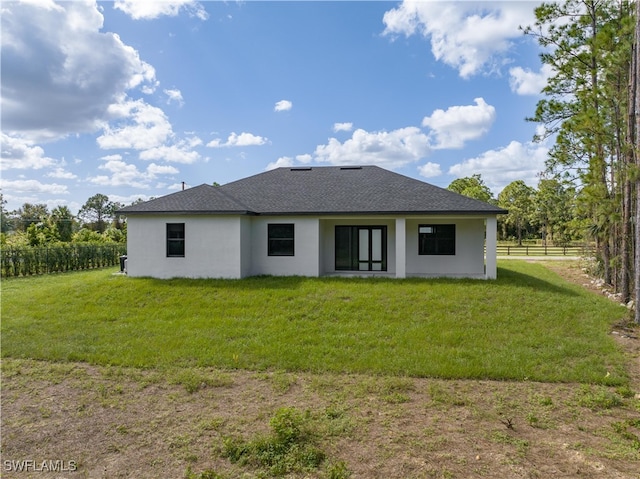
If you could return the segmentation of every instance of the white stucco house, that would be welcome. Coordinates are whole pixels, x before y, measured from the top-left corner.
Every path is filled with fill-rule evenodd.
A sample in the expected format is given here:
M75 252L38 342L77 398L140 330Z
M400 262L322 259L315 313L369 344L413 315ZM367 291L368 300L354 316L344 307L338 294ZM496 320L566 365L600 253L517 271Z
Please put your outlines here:
M486 279L496 278L497 215L507 213L503 209L375 166L279 168L220 186L202 185L121 209L128 222L127 273L133 277L241 278L256 275L293 275L310 276L341 275L404 277L464 277Z

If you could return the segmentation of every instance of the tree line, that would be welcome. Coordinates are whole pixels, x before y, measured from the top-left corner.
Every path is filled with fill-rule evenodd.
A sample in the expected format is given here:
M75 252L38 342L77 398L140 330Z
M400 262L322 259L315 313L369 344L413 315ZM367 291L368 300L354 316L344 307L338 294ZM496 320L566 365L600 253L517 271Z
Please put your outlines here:
M543 4L536 8L534 24L523 28L524 34L534 38L545 49L541 57L542 63L551 67L552 72L542 92L543 96L530 120L546 127L539 139L546 137L555 139L547 160L545 175L565 184L570 184L576 190L575 215L582 220L585 234L596 243L598 271L605 282L612 285L625 302L640 295L640 255L638 239L640 235L640 207L637 196L640 185L640 161L638 137L640 126L640 96L638 90L638 40L640 36L640 3L627 0L608 1L598 0L567 0L563 2ZM636 321L640 318L636 307Z
M499 217L499 239L507 241L517 241L519 245L525 240L539 240L543 243L563 246L572 242L585 240L584 231L587 220L576 207L578 193L576 189L555 179L541 179L537 189L526 185L522 180L517 180L506 186L496 199L479 173L469 177L456 179L448 186L449 190L499 206L509 210L509 214ZM17 246L44 246L58 243L81 242L108 242L125 243L127 227L123 218L115 213L125 205L110 200L105 194L97 194L89 198L75 216L67 206L59 206L50 211L45 204L26 203L14 211L7 211L0 192L0 209L2 233L2 244Z
M98 194L91 196L80 209L77 215L73 214L67 206L59 206L50 211L45 204L38 204L26 203L16 210L8 212L5 207L6 202L0 193L0 244L10 246L47 246L63 243L126 243L126 222L115 213L125 205L111 201L105 194Z
M485 183L480 174L476 174L469 177L456 179L446 189L483 201L487 202L508 210L508 214L498 216L498 239L504 241L512 241L521 246L524 240L534 240L544 245L565 246L577 242L583 243L590 241L586 228L588 220L577 207L579 192L575 187L556 178L540 178L537 188L529 186L522 180L515 180L502 189L496 198Z
M624 302L640 300L640 204L637 199L640 188L640 52L640 1L567 0L563 2L544 3L535 9L535 23L522 28L524 34L535 39L544 50L540 57L543 64L551 67L552 73L542 91L543 96L529 120L544 125L544 132L536 137L536 141L552 139L553 143L537 191L518 181L509 184L494 201L478 175L451 188L468 188L471 196L490 201L510 210L500 221L502 235L515 234L519 241L534 232L546 240L560 242L579 237L594 242L596 249L596 273L619 294ZM640 309L635 307L635 320L640 324Z

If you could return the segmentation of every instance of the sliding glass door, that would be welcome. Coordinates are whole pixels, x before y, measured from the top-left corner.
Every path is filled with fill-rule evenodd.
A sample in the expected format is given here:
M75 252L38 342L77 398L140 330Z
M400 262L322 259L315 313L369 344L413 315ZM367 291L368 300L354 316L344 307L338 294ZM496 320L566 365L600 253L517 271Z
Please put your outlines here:
M336 270L358 271L387 271L387 233L386 226L335 226L335 266Z

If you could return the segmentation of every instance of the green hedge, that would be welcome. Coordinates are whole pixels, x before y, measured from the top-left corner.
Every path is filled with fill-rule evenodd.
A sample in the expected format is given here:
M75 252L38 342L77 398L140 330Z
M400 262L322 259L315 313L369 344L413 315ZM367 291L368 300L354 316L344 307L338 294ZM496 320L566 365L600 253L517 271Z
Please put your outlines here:
M69 244L52 247L3 247L0 251L1 266L0 270L1 276L5 278L10 277L23 276L99 268L118 265L120 256L126 254L126 245L122 244Z

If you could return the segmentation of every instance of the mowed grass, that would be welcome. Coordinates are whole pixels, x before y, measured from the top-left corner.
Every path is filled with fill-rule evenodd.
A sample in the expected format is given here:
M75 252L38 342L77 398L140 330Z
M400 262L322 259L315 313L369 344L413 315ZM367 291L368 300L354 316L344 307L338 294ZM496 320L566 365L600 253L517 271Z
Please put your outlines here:
M114 275L114 269L5 280L2 284L2 357L84 362L149 368L204 367L325 372L344 372L427 377L597 383L614 385L626 383L624 357L609 333L612 324L626 316L626 309L606 299L568 283L541 265L515 261L500 262L497 280L317 278L285 277L258 277L239 280L158 280Z

